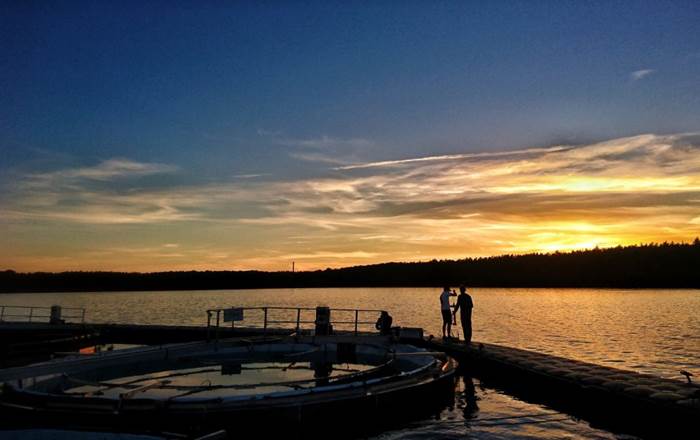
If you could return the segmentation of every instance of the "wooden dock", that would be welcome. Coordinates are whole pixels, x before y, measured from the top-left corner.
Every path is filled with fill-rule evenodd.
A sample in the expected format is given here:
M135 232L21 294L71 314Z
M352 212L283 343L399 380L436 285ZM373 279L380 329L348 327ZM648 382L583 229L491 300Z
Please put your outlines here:
M485 383L531 401L538 401L580 417L596 425L609 429L654 438L696 438L700 430L700 385L684 380L672 380L531 351L491 344L454 342L434 339L426 339L420 342L424 347L445 352L459 360L462 365Z

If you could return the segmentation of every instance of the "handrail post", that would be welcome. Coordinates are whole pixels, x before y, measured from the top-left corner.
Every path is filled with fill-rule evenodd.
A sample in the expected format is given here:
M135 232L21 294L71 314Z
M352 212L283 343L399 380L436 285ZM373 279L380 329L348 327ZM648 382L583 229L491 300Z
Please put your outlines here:
M3 305L0 310L0 322L3 322L3 320L5 308Z
M300 329L300 317L301 309L299 308L297 308L296 331L297 335L299 335Z
M219 335L220 327L220 314L221 310L217 310L216 323L216 350L218 350Z
M86 309L84 308L82 308L81 319L81 323L84 323L85 321L85 317Z
M355 336L357 336L358 330L358 316L359 312L356 308L355 312L355 316L354 331Z
M32 320L33 315L34 307L30 307L29 315L28 320L28 322L31 322Z
M207 310L207 325L206 338L207 342L210 342L210 337L211 317L211 310Z
M266 337L267 333L268 315L268 308L266 307L263 308L264 312L264 321L263 336Z

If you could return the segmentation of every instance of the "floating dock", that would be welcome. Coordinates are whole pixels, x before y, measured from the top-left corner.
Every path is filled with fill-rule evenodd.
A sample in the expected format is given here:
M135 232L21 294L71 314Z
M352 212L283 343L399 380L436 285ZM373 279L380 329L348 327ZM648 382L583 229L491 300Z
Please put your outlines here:
M598 426L654 438L696 438L700 429L700 385L684 381L667 379L531 351L491 344L443 341L431 338L422 340L423 346L435 351L442 351L459 360L461 364L484 382L518 396L548 404L585 419Z
M385 426L416 417L425 417L438 413L454 399L455 363L447 356L400 342L388 335L316 335L309 336L225 339L133 348L67 358L28 366L0 370L0 381L4 384L0 399L0 415L9 418L3 422L29 426L117 429L132 432L174 432L195 438L213 430L224 430L232 436L256 431L257 436L284 436L297 429L303 438L325 438L338 426L345 426L343 432L334 432L333 437L343 438L366 434L364 429Z
M593 426L616 432L636 434L646 438L696 438L700 429L700 386L684 379L679 373L679 381L495 344L475 343L469 345L458 341L423 338L421 329L391 328L394 340L420 346L434 352L443 352L458 360L467 373L479 378L483 383L528 401L542 403L590 422ZM151 345L241 337L247 338L294 335L298 337L313 334L308 326L314 325L316 333L323 328L336 335L345 334L358 338L358 326L374 326L374 318L362 318L362 313L375 313L379 311L335 309L331 318L329 309L261 307L241 309L216 309L207 311L207 326L65 323L0 323L0 358L6 367L19 365L6 362L13 354L41 346L46 352L61 344L51 345L51 341L74 344L91 343L95 339L103 343ZM242 315L245 309L246 322L225 324L227 317ZM257 317L256 326L245 326L251 317ZM362 332L369 338L382 338L377 334ZM315 319L304 317L315 312ZM344 326L350 330L337 331Z

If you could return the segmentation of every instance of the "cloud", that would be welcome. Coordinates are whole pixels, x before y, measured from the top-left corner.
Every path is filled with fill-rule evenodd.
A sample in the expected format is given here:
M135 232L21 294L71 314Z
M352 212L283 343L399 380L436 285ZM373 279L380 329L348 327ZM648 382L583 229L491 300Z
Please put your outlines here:
M642 79L656 72L652 69L639 69L641 70L637 70L630 73L630 79L633 81L637 81Z
M264 173L260 174L239 174L233 175L234 178L239 179L254 179L259 177L263 177L268 175L267 173Z
M413 164L421 162L426 162L447 161L463 159L488 158L504 156L511 156L545 152L550 151L560 151L568 147L558 147L543 148L498 152L475 153L448 155L433 156L395 160L375 162L354 164L336 167L335 170L348 170L368 168L394 167Z
M293 149L289 154L290 157L309 162L316 162L337 165L344 165L356 161L356 157L375 145L373 141L362 138L344 138L330 137L326 135L314 138L297 139L289 138L276 140L277 144L287 146Z
M136 183L142 177L175 172L179 168L172 165L157 163L145 163L124 159L116 158L103 161L93 166L62 169L43 173L30 173L15 183L15 193L10 195L11 199L9 205L0 209L0 218L65 221L70 222L96 224L147 223L194 218L198 214L181 212L169 202L169 197L144 198Z
M44 179L57 185L34 185L38 175L29 175L0 209L0 219L24 229L39 223L44 230L64 231L69 223L85 229L130 224L138 231L150 225L173 234L161 236L153 254L163 253L163 243L178 243L177 254L184 255L176 268L197 261L198 267L285 268L292 257L305 260L309 268L370 263L375 261L432 259L627 244L647 241L686 240L700 234L700 134L656 135L648 134L582 145L422 157L337 166L329 177L324 166L318 172L326 177L309 177L287 181L235 179L203 185L186 185L145 188L136 183L112 185L118 179L175 170L166 164L118 165L132 161L107 161L93 167L65 169L44 174ZM153 259L150 268L163 264Z
M347 139L325 136L326 135L315 138L297 139L282 139L278 140L278 144L296 147L325 150L343 148L362 148L371 146L375 143L367 139L361 138L347 138Z
M63 169L51 172L27 174L21 183L26 186L43 187L50 187L54 188L62 186L73 185L86 181L94 181L107 182L122 179L128 179L160 174L171 173L179 170L176 166L158 163L148 163L138 162L126 159L114 158L102 162L94 166Z
M686 239L700 232L694 222L700 212L700 143L695 135L642 135L592 144L493 153L438 156L336 167L347 174L332 178L310 179L277 189L286 202L271 210L272 215L244 220L248 224L270 227L292 226L311 232L315 228L346 242L357 240L369 241L396 256L402 255L397 249L410 249L415 255L450 256L476 255L625 244L663 239Z

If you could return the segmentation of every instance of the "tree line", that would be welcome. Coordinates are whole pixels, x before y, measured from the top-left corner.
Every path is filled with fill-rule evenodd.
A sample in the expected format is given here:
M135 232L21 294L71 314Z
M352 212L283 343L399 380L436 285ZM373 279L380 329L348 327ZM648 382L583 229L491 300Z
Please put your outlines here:
M9 270L0 273L0 292L97 291L184 290L316 287L421 287L464 284L481 287L585 287L608 288L700 288L700 240L696 238L692 243L662 243L566 252L542 253L420 262L395 262L343 268L296 272L286 271L271 272L259 271L183 271L140 273L79 271L54 273L45 272L21 273Z

